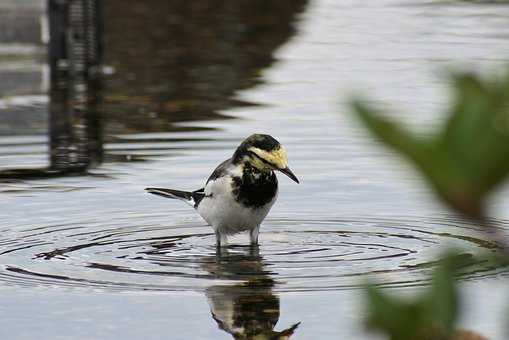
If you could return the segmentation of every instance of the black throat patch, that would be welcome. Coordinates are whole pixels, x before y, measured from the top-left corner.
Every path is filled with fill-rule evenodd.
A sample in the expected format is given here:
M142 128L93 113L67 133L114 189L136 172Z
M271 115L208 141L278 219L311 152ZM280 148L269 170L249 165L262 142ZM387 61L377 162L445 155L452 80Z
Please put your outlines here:
M273 171L266 172L262 172L253 167L245 163L242 177L233 177L232 187L234 196L238 201L246 206L253 208L260 208L273 200L277 192L278 184L276 176Z

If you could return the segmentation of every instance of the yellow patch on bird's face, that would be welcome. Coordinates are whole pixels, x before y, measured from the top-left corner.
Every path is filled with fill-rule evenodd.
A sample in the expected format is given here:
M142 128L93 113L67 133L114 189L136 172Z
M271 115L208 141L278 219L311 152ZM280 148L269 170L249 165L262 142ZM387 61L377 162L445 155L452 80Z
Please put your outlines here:
M287 157L285 149L281 145L280 147L271 151L266 151L255 147L251 147L247 150L257 155L254 157L252 157L251 162L253 165L259 169L284 169L288 166L287 161Z

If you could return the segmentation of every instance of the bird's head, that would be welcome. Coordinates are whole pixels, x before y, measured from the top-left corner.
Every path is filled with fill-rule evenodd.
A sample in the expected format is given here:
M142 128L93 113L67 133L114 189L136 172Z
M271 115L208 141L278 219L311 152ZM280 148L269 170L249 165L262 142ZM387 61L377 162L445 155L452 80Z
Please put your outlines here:
M294 181L298 183L300 182L289 168L285 149L279 142L270 135L260 134L253 134L244 140L236 150L233 158L235 163L239 163L243 162L247 163L261 171L269 171L276 170L282 172Z

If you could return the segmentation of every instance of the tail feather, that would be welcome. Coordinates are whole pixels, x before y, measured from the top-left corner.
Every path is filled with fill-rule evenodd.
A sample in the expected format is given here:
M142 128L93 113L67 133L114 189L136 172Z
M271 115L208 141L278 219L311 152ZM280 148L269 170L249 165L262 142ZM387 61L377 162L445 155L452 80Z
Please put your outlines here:
M193 206L194 206L194 201L193 196L191 192L176 190L172 189L160 188L146 188L145 190L149 193L157 195L168 198L177 199L181 200Z
M279 335L282 336L289 337L294 334L295 330L297 329L301 322L298 322L289 328L283 331L279 332Z

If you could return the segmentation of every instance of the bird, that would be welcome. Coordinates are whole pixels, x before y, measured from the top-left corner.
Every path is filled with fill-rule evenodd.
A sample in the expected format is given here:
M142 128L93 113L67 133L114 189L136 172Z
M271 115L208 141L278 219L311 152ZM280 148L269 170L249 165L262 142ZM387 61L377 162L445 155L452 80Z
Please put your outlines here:
M286 149L274 138L266 134L253 134L242 141L230 158L219 164L207 180L203 187L194 191L186 191L163 188L145 188L148 193L183 201L194 208L205 221L213 228L216 239L216 246L220 247L228 245L228 236L242 232L249 231L250 245L258 245L258 238L260 225L277 199L278 191L278 181L274 171L281 172L298 184L298 179L290 169L288 165Z

